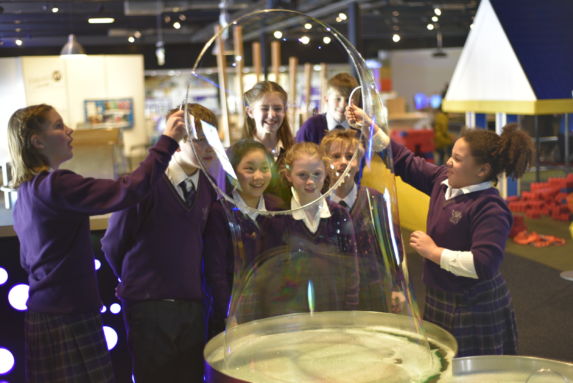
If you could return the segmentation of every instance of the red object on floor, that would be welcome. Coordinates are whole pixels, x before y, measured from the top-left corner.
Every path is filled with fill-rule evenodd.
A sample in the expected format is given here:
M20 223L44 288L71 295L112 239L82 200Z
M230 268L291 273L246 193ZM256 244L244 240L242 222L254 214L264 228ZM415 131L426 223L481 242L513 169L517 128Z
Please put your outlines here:
M513 218L513 223L511 229L510 228L509 238L513 238L519 233L527 230L527 228L525 224L524 217L521 215L514 215Z

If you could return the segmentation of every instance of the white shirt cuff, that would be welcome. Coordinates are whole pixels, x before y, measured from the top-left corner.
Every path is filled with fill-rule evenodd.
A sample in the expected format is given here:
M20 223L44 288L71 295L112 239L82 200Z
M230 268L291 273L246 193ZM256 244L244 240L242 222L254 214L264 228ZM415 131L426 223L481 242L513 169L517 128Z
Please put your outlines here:
M440 265L441 268L452 273L457 276L467 277L469 278L478 279L475 269L473 254L469 251L453 251L448 249L444 249L441 254Z
M378 152L384 150L389 145L390 141L390 139L388 135L380 128L379 128L376 134L372 137L373 143L373 151Z

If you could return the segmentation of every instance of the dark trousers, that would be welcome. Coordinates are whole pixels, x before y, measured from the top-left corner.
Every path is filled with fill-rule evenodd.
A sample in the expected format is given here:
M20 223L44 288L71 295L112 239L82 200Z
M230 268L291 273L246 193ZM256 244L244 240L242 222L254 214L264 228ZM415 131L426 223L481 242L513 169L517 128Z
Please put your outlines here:
M132 367L136 383L156 382L203 382L203 348L205 344L205 336L202 304L198 302L177 300L159 300L153 301L130 302L124 311L124 317L126 324L128 344L132 360Z

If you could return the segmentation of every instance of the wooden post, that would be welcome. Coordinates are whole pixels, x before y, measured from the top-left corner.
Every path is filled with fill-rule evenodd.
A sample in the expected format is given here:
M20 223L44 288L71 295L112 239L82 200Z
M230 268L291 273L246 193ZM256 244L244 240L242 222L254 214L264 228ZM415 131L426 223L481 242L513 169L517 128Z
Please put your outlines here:
M289 111L289 120L293 134L295 133L298 128L298 122L296 118L298 113L297 100L297 76L298 58L293 56L289 58L289 89L288 94L290 99L288 103Z
M244 102L243 98L244 90L243 76L244 62L244 55L242 31L242 26L238 25L235 25L233 30L235 59L235 80L237 92L237 125L239 129L242 129L244 122Z
M258 42L253 42L252 45L253 68L253 69L256 76L256 82L262 81L261 80L262 73L261 56L261 44Z
M320 66L320 99L321 104L320 111L321 113L326 110L326 105L325 100L327 88L327 83L328 79L327 72L327 64L325 63L321 63Z
M220 35L221 27L220 25L216 25L215 32L218 36L216 43L218 48L217 57L217 61L219 84L219 90L221 114L220 123L223 135L223 142L225 146L230 146L230 140L229 117L227 103L227 82L226 61L224 53L224 42Z
M312 65L309 63L304 63L304 98L305 100L303 108L304 108L302 115L305 122L311 115L311 97L312 75Z
M280 42L275 40L271 42L271 58L272 72L274 75L274 81L279 84L280 84L279 80L280 66L281 61Z

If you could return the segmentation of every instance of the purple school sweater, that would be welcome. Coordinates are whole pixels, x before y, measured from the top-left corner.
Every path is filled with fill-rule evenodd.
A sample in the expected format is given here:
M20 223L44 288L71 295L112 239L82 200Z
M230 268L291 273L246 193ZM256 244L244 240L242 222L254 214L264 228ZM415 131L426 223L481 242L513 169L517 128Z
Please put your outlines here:
M172 155L178 147L177 142L166 136L162 136L139 167L132 174L113 180L86 178L67 170L58 170L40 173L31 180L24 183L18 188L18 198L13 211L14 228L20 241L20 258L22 266L28 274L29 290L28 309L35 312L66 313L98 312L101 304L99 295L90 236L89 216L107 213L129 207L143 198L164 172Z
M328 126L326 118L326 114L320 114L311 117L305 121L298 131L295 138L295 142L313 142L319 144L324 136L328 133Z
M212 206L204 233L204 258L206 286L210 296L211 306L210 311L211 321L210 326L215 327L209 330L213 335L223 330L233 283L235 263L237 259L242 268L252 265L255 258L266 250L277 245L280 237L280 232L274 225L275 218L265 215L257 215L256 223L237 208L226 201L218 200ZM282 202L279 198L271 195L264 195L266 210L276 210L281 206ZM242 244L234 242L235 238L241 238ZM232 222L229 221L228 213L232 216Z
M116 290L118 296L123 300L132 301L166 299L202 300L201 277L201 259L203 247L202 235L211 205L216 195L206 176L201 172L198 186L193 205L189 209L185 204L166 175L162 177L145 199L132 208L114 213L110 219L107 231L102 241L102 249L114 272L121 280Z
M427 233L438 246L452 250L471 251L474 257L474 264L479 279L457 276L443 269L438 264L424 259L424 282L429 286L452 292L461 292L481 281L491 279L497 275L504 256L505 245L512 222L512 215L497 189L493 188L461 195L447 201L445 199L446 186L440 183L447 178L447 167L429 163L422 158L414 156L407 148L391 140L391 147L395 172L407 183L431 197L427 221Z

